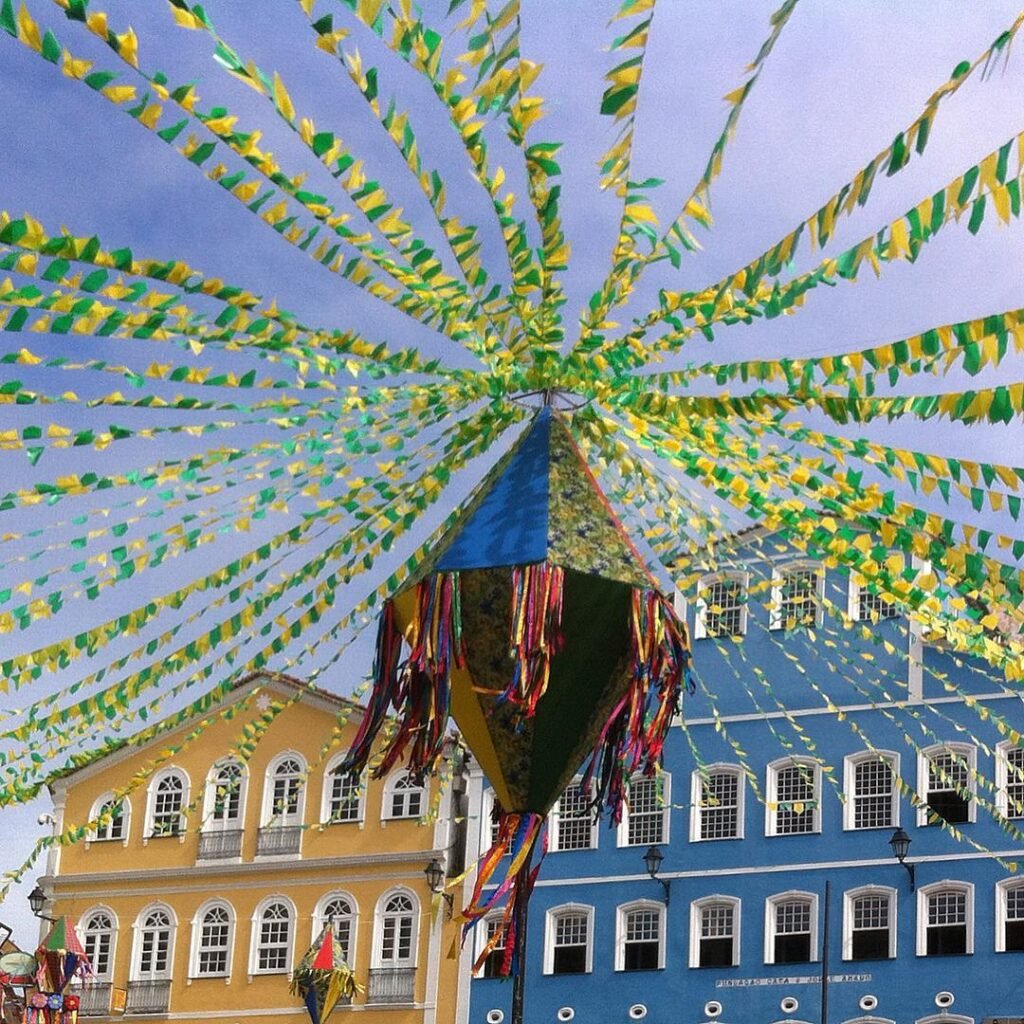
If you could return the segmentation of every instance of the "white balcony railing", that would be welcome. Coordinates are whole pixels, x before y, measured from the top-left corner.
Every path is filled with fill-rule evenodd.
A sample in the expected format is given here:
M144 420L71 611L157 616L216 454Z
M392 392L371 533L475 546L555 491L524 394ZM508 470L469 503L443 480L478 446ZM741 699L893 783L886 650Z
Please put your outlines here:
M257 838L257 856L288 855L296 855L300 852L302 833L302 826L267 826L260 828Z
M167 1013L169 1009L171 984L170 980L128 981L126 1014L146 1014Z
M241 857L242 840L243 834L242 830L230 830L226 831L218 831L200 832L197 859L202 860L229 859Z
M368 982L367 1002L375 1004L401 1004L414 1002L415 978L415 968L379 968L370 970Z
M112 983L95 981L86 983L80 988L76 988L75 992L80 998L79 1016L103 1016L109 1014Z

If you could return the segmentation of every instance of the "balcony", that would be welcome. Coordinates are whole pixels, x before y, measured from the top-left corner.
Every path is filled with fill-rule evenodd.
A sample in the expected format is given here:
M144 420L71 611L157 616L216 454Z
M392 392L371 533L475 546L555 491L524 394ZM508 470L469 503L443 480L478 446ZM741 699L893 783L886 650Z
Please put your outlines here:
M269 856L298 855L301 850L302 826L275 826L271 825L260 828L257 839L256 856Z
M74 993L80 996L80 1003L79 1016L104 1016L109 1014L112 984L108 982L87 982L80 988L76 988Z
M126 1014L134 1015L167 1013L169 1009L171 980L128 981Z
M197 860L211 860L239 858L241 854L243 831L239 830L230 830L226 831L208 831L200 833L197 856Z
M415 968L381 968L369 970L367 1002L371 1004L409 1004L414 1002L415 976Z

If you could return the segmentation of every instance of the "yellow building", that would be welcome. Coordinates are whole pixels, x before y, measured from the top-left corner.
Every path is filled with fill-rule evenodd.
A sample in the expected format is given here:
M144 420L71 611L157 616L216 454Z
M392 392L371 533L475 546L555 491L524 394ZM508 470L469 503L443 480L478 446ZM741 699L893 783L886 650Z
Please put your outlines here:
M92 960L98 979L84 990L84 1010L90 1018L107 1019L126 990L128 1015L155 1014L170 1020L297 1022L308 1017L300 1001L289 993L289 974L329 919L365 992L335 1015L359 1011L364 1024L455 1024L460 988L468 1004L468 971L446 955L458 930L442 901L432 895L424 870L435 858L448 873L458 870L462 840L453 823L461 779L442 791L435 780L421 786L400 770L360 788L334 772L360 721L359 707L283 676L249 676L201 717L210 723L199 733L194 718L140 746L129 745L65 776L53 789L55 828L98 821L87 840L54 851L41 884L49 898L49 914L71 916ZM111 812L112 797L155 760L158 766ZM233 753L268 718L272 720L246 762ZM337 742L324 754L334 728Z

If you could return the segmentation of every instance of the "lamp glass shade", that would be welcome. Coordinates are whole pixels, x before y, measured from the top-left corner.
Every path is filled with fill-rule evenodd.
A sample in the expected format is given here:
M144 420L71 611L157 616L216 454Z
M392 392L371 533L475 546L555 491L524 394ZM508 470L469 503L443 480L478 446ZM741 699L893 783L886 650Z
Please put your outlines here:
M657 876L664 858L664 856L657 845L651 845L644 855L643 859L649 874L652 878Z
M38 915L43 909L46 900L46 896L41 887L37 884L28 896L28 900L31 910L34 915Z
M438 860L435 858L429 862L424 870L428 886L432 892L437 892L441 889L444 878L444 871L442 866Z
M889 841L891 847L894 855L901 864L904 861L907 855L911 841L910 837L902 828L898 828L894 833Z

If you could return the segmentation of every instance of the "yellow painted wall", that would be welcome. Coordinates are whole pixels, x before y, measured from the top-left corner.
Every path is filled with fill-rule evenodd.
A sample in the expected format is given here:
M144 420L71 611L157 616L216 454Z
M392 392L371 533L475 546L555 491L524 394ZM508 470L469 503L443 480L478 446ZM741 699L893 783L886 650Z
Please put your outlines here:
M217 719L184 749L160 766L184 769L190 780L190 811L183 836L144 837L148 782L132 793L128 839L82 842L62 849L53 874L42 881L54 900L51 913L69 915L76 923L94 907L105 906L117 916L118 933L114 954L113 985L124 988L130 976L134 923L143 909L157 901L171 907L177 919L172 960L171 1018L240 1020L250 1011L261 1011L261 1021L304 1020L306 1010L288 992L288 976L249 974L253 919L258 903L269 895L286 895L296 907L297 923L292 935L295 964L313 941L315 905L328 892L342 890L354 898L358 909L353 966L361 983L367 983L373 950L374 910L382 894L401 885L419 900L416 1007L366 1007L359 1019L366 1022L454 1024L458 965L446 955L458 930L428 889L423 871L428 860L452 847L449 813L425 824L412 820L381 821L385 781L368 782L362 823L321 824L323 771L333 756L348 748L356 723L344 727L339 742L324 759L322 748L335 724L340 707L325 700L307 698L282 712L269 728L249 762L243 809L244 835L241 863L197 862L203 788L212 765L236 746L245 724L261 714L256 703L229 721ZM284 750L302 753L308 765L300 858L283 860L255 857L256 841L263 810L263 788L268 764ZM104 793L122 786L165 748L178 746L193 726L188 725L129 755L116 754L69 777L53 796L64 827L87 822L95 801ZM229 901L236 915L230 978L188 978L193 917L205 901L218 897ZM239 699L258 684L278 701L295 695L287 684L258 678L236 693ZM429 785L427 804L445 805L435 781Z

